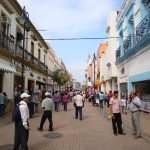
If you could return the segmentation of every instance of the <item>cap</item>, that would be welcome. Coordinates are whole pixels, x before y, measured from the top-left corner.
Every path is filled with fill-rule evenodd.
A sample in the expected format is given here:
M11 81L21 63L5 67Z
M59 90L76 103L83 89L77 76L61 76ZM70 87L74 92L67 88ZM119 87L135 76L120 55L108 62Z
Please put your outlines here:
M45 96L49 96L50 94L51 93L47 92L46 91Z
M22 93L20 97L22 98L22 99L26 97L30 97L31 96L26 93Z

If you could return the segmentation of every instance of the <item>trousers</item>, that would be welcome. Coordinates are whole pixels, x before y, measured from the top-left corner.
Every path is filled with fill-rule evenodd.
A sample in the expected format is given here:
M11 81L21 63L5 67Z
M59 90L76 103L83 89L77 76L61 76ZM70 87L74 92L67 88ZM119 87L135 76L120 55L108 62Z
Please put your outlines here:
M28 150L28 145L27 144L29 136L29 130L26 130L23 125L22 122L23 121L19 121L21 122L15 123L15 133L14 142L14 146L13 150L19 150L20 144L22 149L23 150Z
M122 134L123 133L122 126L122 122L121 113L114 113L113 116L114 114L114 118L112 118L112 124L114 133L117 133Z
M48 119L49 123L49 129L52 130L53 128L52 115L52 111L51 110L48 110L44 111L42 116L40 125L40 129L43 129L43 126L46 120Z
M131 115L133 130L134 134L136 134L136 136L141 136L140 123L140 112L138 111L131 114Z

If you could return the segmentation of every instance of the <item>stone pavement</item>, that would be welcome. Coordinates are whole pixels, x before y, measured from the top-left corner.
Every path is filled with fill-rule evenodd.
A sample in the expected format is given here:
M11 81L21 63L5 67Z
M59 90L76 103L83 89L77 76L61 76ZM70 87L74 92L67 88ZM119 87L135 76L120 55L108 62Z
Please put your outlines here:
M141 112L140 115L140 122L142 134L143 138L150 143L150 125L149 127L150 123L150 114L147 114L143 112ZM122 118L124 126L129 127L127 128L132 129L131 118L131 114L129 110L128 110L126 115L124 114L122 114ZM103 110L101 110L101 114L106 117L108 116L109 112L108 108L105 108L105 105Z
M54 132L52 133L47 131L48 127L47 121L44 127L44 131L42 132L37 131L37 127L39 126L40 116L37 116L31 119L30 120L30 124L31 128L29 142L29 150L113 150L111 149L118 150L134 150L132 149L141 150L150 150L150 144L143 139L134 139L132 135L130 134L130 130L126 130L127 135L123 136L123 135L114 136L112 133L111 121L109 121L101 115L98 110L93 107L90 103L86 102L83 112L83 116L84 116L82 121L75 119L74 114L74 108L72 104L73 103L69 103L68 110L69 111L65 112L61 108L59 112L53 112ZM9 125L0 128L0 150L7 150L11 149L13 142L13 138L14 124L7 124Z

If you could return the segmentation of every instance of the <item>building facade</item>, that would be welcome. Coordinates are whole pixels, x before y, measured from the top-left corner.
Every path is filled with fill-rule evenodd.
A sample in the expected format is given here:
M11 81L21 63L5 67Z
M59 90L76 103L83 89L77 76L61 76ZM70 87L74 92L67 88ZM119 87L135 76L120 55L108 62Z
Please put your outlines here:
M49 79L51 72L58 68L60 69L63 68L64 70L64 65L61 64L61 60L51 49L49 45L45 41L41 35L33 24L29 19L28 22L28 28L22 25L19 20L22 14L23 10L20 5L17 1L2 0L0 3L0 88L2 91L7 93L9 99L13 101L13 102L17 101L17 96L21 93L22 77L22 63L24 62L24 72L23 71L24 79L24 91L29 93L31 92L38 91L40 95L42 91L48 90L48 85L53 83ZM24 61L23 60L23 49L24 51ZM23 40L24 42L24 50L23 48Z
M118 15L117 20L117 26L119 34L119 47L116 51L116 63L118 70L118 85L120 92L121 90L121 95L125 95L126 96L133 90L137 91L143 102L143 110L150 112L150 65L150 61L149 57L150 53L150 1L146 0L127 0L123 5Z
M117 69L115 63L116 58L115 57L115 53L116 49L118 46L118 39L115 37L118 37L118 35L116 25L117 12L115 11L111 11L108 16L107 19L107 27L106 31L107 37L113 37L115 38L108 38L107 42L107 46L105 49L105 47L103 48L104 50L101 56L100 61L100 65L101 71L100 69L101 83L101 90L106 92L113 91L117 90Z

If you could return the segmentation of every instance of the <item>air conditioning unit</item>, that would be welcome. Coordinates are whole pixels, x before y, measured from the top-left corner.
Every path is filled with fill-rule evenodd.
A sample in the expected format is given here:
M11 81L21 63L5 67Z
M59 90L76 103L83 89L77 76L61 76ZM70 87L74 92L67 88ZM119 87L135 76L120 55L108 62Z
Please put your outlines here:
M10 18L6 16L2 16L1 24L2 22L2 24L6 24L10 25L11 23L11 19Z

